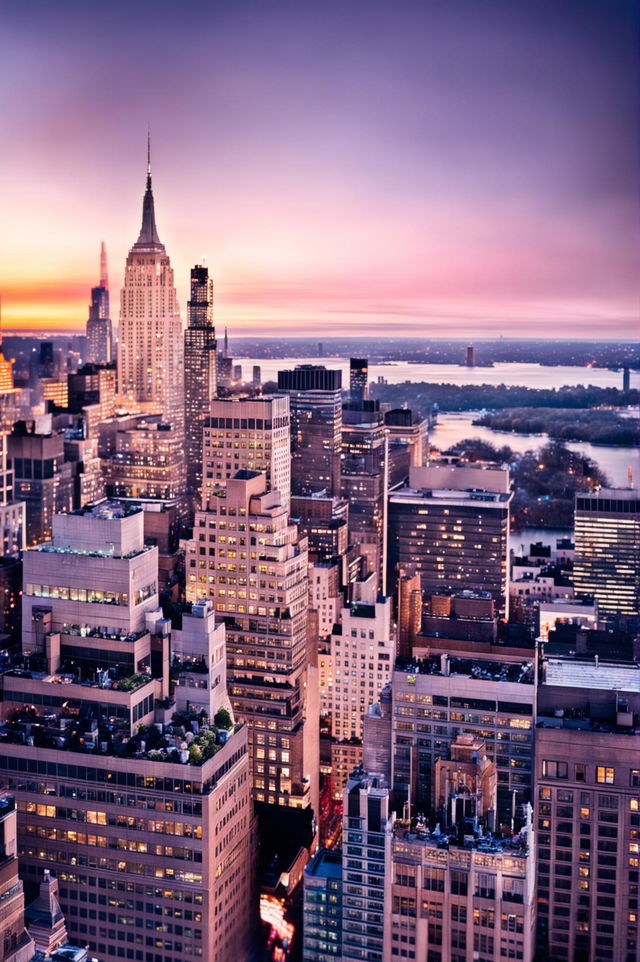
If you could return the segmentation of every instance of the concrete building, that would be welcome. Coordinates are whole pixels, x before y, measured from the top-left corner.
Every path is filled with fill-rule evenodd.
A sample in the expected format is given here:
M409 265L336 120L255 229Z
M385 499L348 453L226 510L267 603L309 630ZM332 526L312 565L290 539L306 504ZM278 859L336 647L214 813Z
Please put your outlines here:
M303 937L303 959L307 962L338 962L342 957L342 858L340 854L330 850L319 850L306 866L304 874Z
M0 923L2 962L31 962L36 949L33 940L25 928L23 884L18 874L17 820L15 798L4 792L0 797L0 904L1 908Z
M340 624L335 626L331 636L331 653L333 668L333 684L330 707L332 735L337 741L362 740L363 718L370 706L378 701L381 690L390 680L395 660L396 641L391 618L391 599L376 595L374 585L356 585L356 599L341 610Z
M64 437L60 432L54 433L50 416L31 422L18 422L8 437L8 453L12 463L14 478L14 499L25 502L26 524L26 545L34 545L50 537L53 516L56 512L73 509L73 476L70 466L64 462Z
M187 490L196 505L200 504L202 484L202 460L203 432L205 420L211 413L211 404L217 393L217 347L213 317L213 281L206 266L197 265L191 269L191 295L188 305L188 325L184 336L185 404L185 449Z
M210 416L205 420L203 438L203 497L202 506L206 507L213 492L241 470L266 473L268 487L279 492L282 505L288 509L290 501L291 478L290 431L289 398L285 395L266 395L258 398L231 398L214 400L210 406Z
M90 408L91 423L94 424L114 417L116 409L116 371L115 364L102 364L88 363L67 376L68 388L68 402L69 410L74 414L81 414L86 408Z
M428 460L428 421L416 415L409 409L394 409L384 412L384 418L388 443L389 471L389 488L393 489L408 480L410 468L425 466Z
M241 470L208 498L208 510L196 512L194 538L187 549L187 599L195 601L204 596L213 600L217 616L226 622L229 682L234 712L248 723L252 748L254 797L260 804L318 811L319 738L317 720L319 713L315 659L309 648L307 629L308 581L306 539L300 539L277 490L267 491L266 474Z
M421 640L424 648L415 647L412 659L398 659L392 678L393 723L392 728L392 785L396 798L404 801L410 796L417 811L426 811L430 801L432 769L437 756L446 754L455 738L461 734L482 736L489 757L496 762L498 777L498 816L502 823L509 824L517 807L531 800L533 780L534 723L536 698L535 673L535 652L530 648L515 648L483 642L456 641L445 638L426 637Z
M574 585L577 594L595 597L601 618L614 619L620 616L637 618L640 614L640 492L636 489L601 489L596 493L581 493L577 495L574 519L575 535Z
M607 655L606 639L598 638L589 649L570 654L556 654L552 645L546 645L541 661L536 734L536 813L538 820L538 943L541 956L554 962L562 960L636 962L640 954L638 919L638 876L640 846L640 668L632 658L631 644L626 658Z
M423 591L428 594L439 594L458 591L462 588L490 592L495 601L497 613L505 619L508 615L509 582L508 573L509 506L511 498L508 471L443 464L411 469L408 488L393 492L389 498L389 557L388 570L390 586L395 586L398 566L412 565L420 575Z
M183 453L183 439L181 433L157 415L139 415L124 419L115 419L112 450L109 457L104 459L103 466L107 497L131 499L143 501L158 501L184 504L186 489Z
M184 414L184 385L182 328L171 263L156 228L150 159L149 155L140 235L127 256L121 300L118 352L119 395L124 403L137 405L142 412L159 414L179 432L183 432Z
M104 962L150 955L165 962L193 958L249 960L256 909L254 885L255 836L246 727L235 723L224 683L225 661L224 629L213 626L210 606L196 605L173 636L157 605L157 549L143 546L142 512L107 503L87 511L54 517L52 545L26 552L22 666L1 676L0 775L16 795L18 812L18 850L25 879L35 881L46 867L55 866L69 934Z
M530 805L526 806L525 824L519 832L495 831L495 764L488 759L481 737L460 735L450 746L449 757L435 762L433 775L434 793L429 817L392 818L392 837L390 857L391 886L387 904L384 959L437 959L443 962L466 962L471 959L492 962L507 959L533 960L535 951L535 848Z
M341 370L329 370L322 366L303 366L291 370L278 372L278 391L289 394L290 401L291 429L291 472L292 494L304 496L323 491L329 496L340 495L342 409Z
M389 907L392 825L390 819L389 786L381 776L355 772L349 779L344 791L343 814L343 880L342 959L346 962L387 962L388 957L385 953L385 917Z

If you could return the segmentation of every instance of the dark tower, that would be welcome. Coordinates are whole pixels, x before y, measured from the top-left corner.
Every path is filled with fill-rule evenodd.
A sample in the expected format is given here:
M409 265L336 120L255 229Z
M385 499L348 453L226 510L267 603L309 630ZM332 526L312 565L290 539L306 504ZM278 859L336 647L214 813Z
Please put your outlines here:
M209 276L208 267L197 265L191 269L190 299L188 303L188 326L185 332L184 351L185 393L185 446L187 489L192 500L197 504L202 484L202 436L204 421L210 414L211 402L216 396L217 385L216 368L216 341L213 320L213 281Z

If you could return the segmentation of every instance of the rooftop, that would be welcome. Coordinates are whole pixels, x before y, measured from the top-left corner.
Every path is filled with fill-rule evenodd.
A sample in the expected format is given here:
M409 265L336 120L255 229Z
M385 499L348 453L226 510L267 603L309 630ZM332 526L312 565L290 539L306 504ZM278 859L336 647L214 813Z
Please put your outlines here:
M449 676L463 676L475 680L516 683L533 685L535 677L533 661L510 663L489 660L473 657L466 658L444 654L418 659L399 657L396 661L395 670L408 674L419 674Z
M460 826L442 830L440 823L436 823L431 829L425 816L420 815L410 821L396 819L393 825L393 833L394 839L412 843L420 843L431 848L444 849L456 847L489 854L502 854L514 857L526 858L529 854L528 831L526 827L518 833L507 834L497 833L481 833L475 820L467 819L462 830Z
M342 857L338 852L321 849L314 856L308 864L305 870L305 875L314 877L338 879L341 880L342 876Z

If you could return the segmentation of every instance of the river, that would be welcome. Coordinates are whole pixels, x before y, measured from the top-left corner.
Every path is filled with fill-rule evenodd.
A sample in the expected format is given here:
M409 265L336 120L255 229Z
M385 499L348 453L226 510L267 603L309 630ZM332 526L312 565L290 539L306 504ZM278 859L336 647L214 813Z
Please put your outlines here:
M622 387L622 372L611 371L607 369L565 366L551 367L526 363L498 362L493 368L477 367L470 368L451 364L416 364L403 361L393 361L382 363L369 363L369 377L371 382L376 382L380 376L390 384L397 384L405 382L447 383L459 385L471 384L514 385L536 388L550 388L583 384L601 387ZM235 363L241 365L244 379L250 381L254 364L260 367L262 381L277 380L277 372L302 364L323 365L332 369L339 368L343 373L343 387L347 388L349 381L349 359L341 357L315 358L235 358ZM640 371L631 371L630 376L630 386L640 388Z
M522 452L542 446L549 440L547 435L523 435L507 432L498 432L488 427L472 425L472 421L478 416L478 412L440 413L437 423L431 431L430 440L440 451L444 451L459 441L476 437L499 447L507 445L517 452ZM575 452L583 454L596 461L614 486L628 487L628 468L632 467L633 479L637 485L640 481L640 452L637 448L597 445L584 442L565 442L567 448Z

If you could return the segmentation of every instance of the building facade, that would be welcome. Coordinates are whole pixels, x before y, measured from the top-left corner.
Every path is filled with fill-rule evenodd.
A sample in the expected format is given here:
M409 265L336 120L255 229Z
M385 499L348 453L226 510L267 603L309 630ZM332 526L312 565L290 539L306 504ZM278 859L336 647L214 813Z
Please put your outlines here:
M289 507L291 482L290 425L289 398L285 395L266 395L258 398L232 398L215 400L210 406L210 415L206 420L203 433L203 508L207 504L212 492L242 470L266 473L268 487L279 492L283 507Z
M150 160L148 161L141 230L138 238L127 256L121 302L118 353L119 394L123 402L139 405L140 410L159 414L177 430L183 431L184 411L184 384L182 328L171 263L156 229Z
M205 420L211 413L211 403L217 394L217 348L213 316L213 279L209 277L208 267L197 265L191 269L191 295L188 304L188 325L184 335L185 419L185 449L187 488L189 496L199 504L202 486L202 461L203 431Z
M589 595L596 599L600 615L607 618L619 616L639 617L640 613L640 492L636 489L602 489L596 493L582 493L577 495L574 519L575 537L574 583L576 594Z

